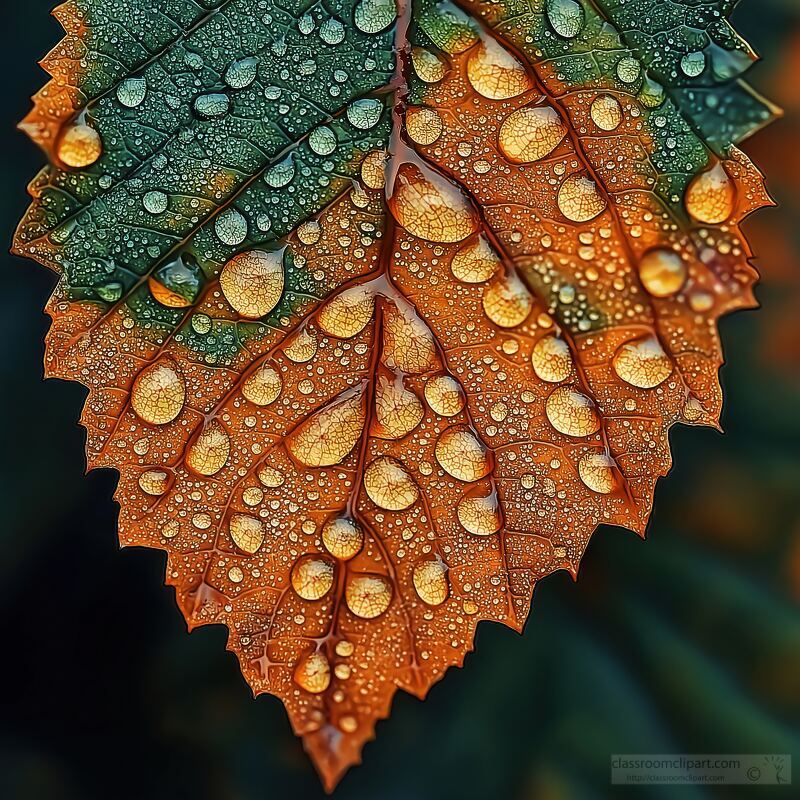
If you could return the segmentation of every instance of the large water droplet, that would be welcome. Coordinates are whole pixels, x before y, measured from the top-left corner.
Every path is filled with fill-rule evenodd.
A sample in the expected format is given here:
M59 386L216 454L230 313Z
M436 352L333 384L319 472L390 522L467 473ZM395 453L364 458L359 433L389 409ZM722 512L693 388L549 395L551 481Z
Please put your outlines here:
M456 415L464 408L465 402L463 391L458 381L448 375L438 375L429 379L424 390L426 400L434 412L445 417L451 417Z
M468 482L472 482L484 477L491 471L492 465L491 458L486 447L471 430L463 427L453 427L444 431L438 440L435 449L435 455L438 462L443 469L454 478Z
M444 563L439 559L433 560L423 560L415 565L412 575L412 581L416 592L422 601L431 606L441 605L448 598L449 590L447 575L447 569Z
M252 84L257 75L258 59L254 57L248 57L231 63L226 70L224 74L224 80L232 89L242 89Z
M225 93L210 93L196 97L193 104L194 112L202 119L213 119L223 117L228 113L230 106L230 98Z
M557 147L567 134L567 129L557 111L552 106L543 105L519 109L508 115L500 126L498 143L503 154L513 163L524 163L533 162L547 156Z
M131 394L131 404L137 415L146 422L157 425L167 424L176 418L184 407L186 393L185 382L172 361L162 361L145 368L137 377L134 382Z
M335 566L329 559L315 555L300 557L291 571L291 579L292 587L299 597L308 601L316 601L325 596L333 586Z
M410 374L424 373L434 367L436 360L436 350L434 337L429 328L410 306L399 308L393 305L385 308L383 334L384 340L383 361L391 369Z
M315 413L301 424L287 440L287 449L296 460L309 467L331 466L339 463L353 450L361 435L365 421L365 411L361 390L348 390Z
M294 680L301 688L310 693L317 694L325 692L330 684L331 676L330 665L325 655L320 652L314 652L301 659L294 672Z
M406 509L416 502L419 496L419 490L413 479L403 465L396 459L385 456L381 456L371 462L366 468L364 478L364 487L369 497L375 505L386 510L397 511Z
M447 70L447 65L435 54L429 50L415 46L412 50L412 63L417 76L424 82L430 84L437 83L443 79Z
M263 363L246 379L242 387L242 394L249 401L258 406L267 406L274 402L279 396L282 389L282 381L278 372L270 364Z
M314 129L309 136L309 145L313 152L319 155L324 156L332 154L336 149L338 144L336 136L333 130L327 126L323 125Z
M243 243L247 237L248 231L248 227L246 219L240 212L233 208L229 208L221 212L216 218L214 224L214 229L217 236L221 242L230 246L237 246Z
M580 460L578 464L578 472L582 481L589 489L600 494L610 494L617 488L616 464L610 456L600 453L586 453Z
M537 376L544 381L556 383L565 380L571 373L573 363L568 344L559 337L551 334L543 337L537 342L532 351L531 358L533 369Z
M131 77L122 81L118 86L116 92L119 102L124 106L128 108L136 108L144 101L147 91L147 80L143 77Z
M565 179L560 186L557 197L557 202L560 210L567 219L576 222L587 222L598 216L606 207L606 202L598 190L596 183L589 177L578 174L573 174Z
M207 423L198 437L191 445L186 456L186 463L193 471L205 476L212 476L221 470L226 464L230 453L231 445L229 434L221 423L217 419L212 419Z
M547 418L556 430L571 437L584 437L599 431L601 423L599 415L593 401L585 395L569 386L558 386L548 397L545 406Z
M661 298L674 295L684 286L688 273L686 264L678 253L672 250L664 248L655 248L645 253L641 258L638 267L639 276L645 289L653 296Z
M203 285L204 277L201 269L194 257L187 253L183 253L171 262L157 269L148 279L149 288L155 300L162 305L169 308L183 308L192 306L198 298Z
M169 484L169 477L168 473L162 470L149 470L144 472L139 476L138 483L143 492L152 496L161 496L166 492Z
M320 311L318 319L321 328L329 335L344 339L350 338L358 334L365 328L372 318L374 311L375 300L374 293L370 287L361 285L352 287L338 294L325 304Z
M340 516L334 516L325 523L322 532L322 540L325 547L331 555L341 560L349 560L359 553L363 545L364 537L360 526L353 520L348 517Z
M619 127L622 120L622 109L618 100L613 95L607 94L601 94L593 100L590 109L590 116L595 125L602 130L607 131L612 131Z
M363 619L374 619L384 613L389 607L392 597L392 587L387 579L380 575L358 574L349 577L345 590L345 598L347 606L354 615Z
M533 303L533 297L517 274L512 272L503 274L487 285L483 295L483 307L486 314L493 323L503 328L511 328L522 324L530 313Z
M621 379L634 386L646 389L653 388L659 385L669 377L673 369L673 365L655 336L649 335L631 342L624 343L617 351L613 358L612 363L615 372Z
M495 491L487 495L476 494L468 494L461 498L457 506L457 515L460 523L470 533L480 536L488 536L494 534L501 529L502 521L498 497Z
M397 14L394 0L362 0L356 5L354 16L356 27L363 32L368 34L377 33L388 27L395 19Z
M220 286L225 297L234 309L242 316L255 319L265 315L274 309L281 299L284 287L284 249L270 251L262 250L253 250L240 253L226 263L219 276Z
M66 128L62 133L58 142L57 151L58 158L65 166L78 169L87 167L93 164L101 157L103 149L102 142L99 134L95 129L84 123L76 123Z
M234 514L231 518L229 525L229 531L232 539L237 548L243 552L250 554L256 553L262 545L265 537L265 528L261 521L251 516L243 514Z
M384 107L382 102L376 99L362 99L352 102L347 108L346 114L349 122L355 127L362 130L367 130L375 126L378 122Z
M443 123L435 109L424 107L412 107L406 110L405 119L406 129L410 138L418 144L425 146L432 144L439 139L443 130Z
M477 219L473 207L462 191L453 183L440 174L424 166L405 163L399 168L390 200L390 208L397 222L413 235L430 242L454 243L462 240L477 230Z
M712 168L695 176L687 188L685 196L685 203L687 211L695 220L707 224L717 224L727 221L734 211L736 195L734 184L721 163L717 162Z
M494 39L487 36L483 39L478 47L470 53L467 63L467 75L471 85L479 94L489 99L497 100L508 99L519 95L531 88L531 81L522 63L504 48Z
M548 19L555 32L564 38L574 38L579 34L584 24L585 13L581 4L575 0L547 0L546 11Z
M377 424L375 435L391 439L400 439L404 437L417 427L424 417L424 410L420 401L416 394L405 387L400 379L388 380L382 375L378 381L375 396L375 412Z

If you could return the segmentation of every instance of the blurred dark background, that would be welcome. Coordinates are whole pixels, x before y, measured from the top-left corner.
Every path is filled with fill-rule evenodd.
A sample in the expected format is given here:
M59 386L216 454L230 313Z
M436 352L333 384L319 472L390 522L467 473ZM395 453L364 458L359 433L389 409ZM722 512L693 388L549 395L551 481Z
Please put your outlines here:
M660 486L647 542L619 529L601 529L590 546L577 584L559 573L539 585L525 636L484 623L465 669L451 671L423 703L398 694L390 722L378 724L378 740L365 748L366 765L351 770L336 793L339 799L504 798L708 797L712 790L637 788L624 792L609 785L609 753L793 753L800 784L800 434L800 8L799 0L743 0L734 18L738 28L767 59L751 73L755 85L786 109L786 118L747 142L746 150L763 169L779 205L746 224L762 272L761 311L741 313L722 322L726 347L724 437L710 430L674 429L675 470ZM0 496L0 641L3 675L0 726L0 797L24 800L178 798L233 800L322 797L320 786L276 699L252 700L220 628L204 628L189 636L163 580L164 557L155 551L118 550L115 537L114 473L84 474L83 431L76 425L85 393L77 384L42 380L44 304L55 281L44 268L3 255L3 309L0 318L0 416L4 454ZM60 29L48 15L52 0L3 3L0 240L4 252L27 202L25 185L44 158L14 127L45 78L35 63L60 37ZM793 793L747 787L744 795Z

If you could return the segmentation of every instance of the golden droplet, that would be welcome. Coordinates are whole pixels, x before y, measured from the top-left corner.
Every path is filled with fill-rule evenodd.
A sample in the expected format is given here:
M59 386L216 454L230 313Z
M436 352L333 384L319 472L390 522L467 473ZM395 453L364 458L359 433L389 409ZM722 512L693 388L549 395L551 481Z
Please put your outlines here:
M322 540L325 547L331 555L341 560L349 560L359 553L363 545L364 537L360 526L353 520L347 517L337 516L329 519L325 524L322 531Z
M292 456L301 463L309 467L318 467L331 466L339 463L353 450L361 435L365 421L365 413L362 391L360 389L347 391L333 400L302 423L287 440L286 445Z
M394 439L401 439L417 427L422 420L424 415L422 404L416 394L405 387L400 379L390 381L381 375L375 394L375 413L378 426L377 434L385 438Z
M440 605L448 598L449 590L446 567L442 560L425 560L418 563L414 566L412 577L413 584L417 594L423 602L434 607Z
M560 337L553 335L547 335L538 340L531 353L531 360L534 371L539 378L545 381L555 383L565 380L571 374L573 363L568 344Z
M154 299L160 304L168 308L186 308L192 305L191 301L182 295L171 290L151 275L148 279L148 287Z
M672 250L664 248L654 248L643 255L638 265L639 276L646 291L653 296L660 298L672 296L680 290L686 281L688 273L686 265L679 254Z
M623 344L617 351L612 360L613 369L620 378L630 384L637 387L647 389L656 387L666 380L672 372L673 365L655 336L651 335Z
M717 162L712 168L695 176L687 188L685 196L685 203L687 211L693 218L699 222L707 224L718 224L726 221L732 215L735 206L736 192L734 184L721 162Z
M229 434L221 423L217 419L212 419L207 423L198 437L191 445L186 456L186 463L194 471L205 476L212 476L221 470L227 462L230 452L231 444Z
M341 717L338 721L338 727L342 732L350 734L354 733L358 728L358 722L355 716L348 714Z
M460 523L467 531L475 535L486 536L494 534L501 529L502 521L497 494L493 492L485 497L477 494L468 494L461 498L457 506L457 515Z
M103 148L101 137L95 129L85 124L78 123L65 128L59 140L57 150L58 158L65 166L78 169L87 167L95 163L101 157Z
M325 596L333 586L334 578L334 564L326 558L314 555L309 555L301 558L294 564L291 574L292 587L299 597L305 600L312 601L318 600Z
M606 202L599 192L597 186L593 180L586 176L578 174L573 174L565 179L560 186L557 197L557 202L560 210L567 219L576 222L585 222L593 219L606 209Z
M391 369L410 374L423 373L433 368L436 362L436 350L434 337L431 331L410 306L404 307L393 305L387 307L384 313L383 348L383 361Z
M366 468L363 481L367 494L374 504L386 510L397 511L406 509L415 503L419 496L419 490L415 482L401 462L391 457L381 456L372 461Z
M471 430L463 427L453 427L444 431L438 439L435 449L435 456L441 467L449 474L456 479L468 482L475 481L485 476L491 471L492 463L487 449Z
M520 278L514 273L505 273L492 281L486 288L483 294L483 308L488 318L495 324L503 328L511 328L522 324L530 313L533 303L532 296Z
M323 306L319 313L318 321L322 329L332 336L343 339L350 338L361 332L373 317L375 301L374 293L370 287L361 285L356 285L336 295Z
M398 170L389 206L397 222L411 234L421 239L432 242L451 243L459 242L476 231L477 217L471 204L460 188L440 174L426 167L404 163Z
M277 488L284 484L285 478L283 474L278 469L264 464L258 471L258 479L266 488Z
M291 338L284 348L285 355L292 361L296 363L305 363L312 359L316 353L317 349L317 338L314 332L303 328Z
M543 105L519 109L508 115L501 125L498 136L499 147L508 160L514 163L530 163L548 156L561 142L567 134L567 129L557 111L549 105Z
M313 694L319 694L327 690L330 684L331 676L330 665L325 655L320 652L314 652L301 659L294 672L294 680L304 690Z
M426 107L411 107L406 110L405 119L406 129L410 138L419 145L427 146L437 141L443 132L443 123L435 109Z
M494 100L508 99L519 95L531 88L531 81L522 63L504 48L493 38L486 36L469 55L467 63L467 76L472 87L482 96Z
M135 412L143 421L157 425L167 424L175 419L180 413L185 403L186 389L184 381L173 361L162 361L145 368L135 379L131 394L131 404Z
M352 642L347 640L342 640L336 643L335 650L336 654L341 657L348 657L352 655L355 649L355 648Z
M444 78L447 67L445 63L435 54L429 50L419 47L412 48L412 63L414 70L419 78L424 82L429 84L439 82Z
M229 525L229 531L234 544L242 551L249 554L253 554L257 552L263 544L265 536L265 529L263 523L259 520L251 516L243 514L234 514L231 518Z
M160 470L148 470L140 475L138 481L140 487L146 494L154 496L162 496L167 490L170 479L167 472Z
M224 295L233 308L241 315L248 318L260 318L273 310L280 300L284 287L283 249L273 251L253 250L238 254L225 264L219 276L220 286Z
M462 246L455 254L451 262L451 270L454 276L459 280L466 283L481 283L492 277L501 261L489 243L483 235L479 235L475 240Z
M385 184L385 170L388 157L386 152L382 150L371 150L364 158L361 165L361 176L364 183L369 189L381 189Z
M601 424L599 415L592 400L580 392L568 386L558 386L548 397L545 406L545 410L549 421L557 431L572 437L582 437L590 435L598 431Z
M360 574L350 576L345 589L345 598L347 606L355 616L365 619L373 619L384 613L389 607L392 597L392 587L389 581L381 575Z
M602 130L607 131L613 131L619 126L622 120L622 109L619 102L613 95L607 94L600 94L592 103L590 109L590 116L595 125Z
M593 491L602 494L610 494L617 488L617 481L614 460L608 455L600 453L587 453L579 460L578 467L579 476L584 484Z
M426 400L434 412L445 417L452 417L459 413L464 407L465 403L463 390L458 381L448 375L433 376L426 384L424 391Z
M274 402L279 396L282 389L282 381L280 375L273 367L266 363L262 363L245 381L242 390L243 396L252 403L258 406L267 406Z

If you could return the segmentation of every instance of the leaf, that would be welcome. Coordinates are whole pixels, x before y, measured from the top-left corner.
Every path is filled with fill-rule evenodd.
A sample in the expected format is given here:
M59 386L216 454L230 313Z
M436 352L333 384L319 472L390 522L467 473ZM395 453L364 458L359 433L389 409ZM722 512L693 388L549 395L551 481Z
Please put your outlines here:
M673 423L719 425L719 315L753 305L751 254L737 226L748 213L769 202L758 171L734 145L776 113L740 77L754 56L725 21L731 3L713 0L688 8L641 0L415 3L368 0L312 6L236 0L73 0L57 10L68 37L43 63L52 76L23 125L52 159L30 188L34 201L18 231L15 248L59 272L46 358L47 374L82 381L90 390L84 413L89 466L119 470L120 541L168 551L167 577L190 627L222 622L253 692L280 696L329 790L359 755L399 687L420 697L471 649L476 622L488 619L522 630L536 581L558 569L576 573L591 534L601 522L644 532L656 482L670 467L668 432Z

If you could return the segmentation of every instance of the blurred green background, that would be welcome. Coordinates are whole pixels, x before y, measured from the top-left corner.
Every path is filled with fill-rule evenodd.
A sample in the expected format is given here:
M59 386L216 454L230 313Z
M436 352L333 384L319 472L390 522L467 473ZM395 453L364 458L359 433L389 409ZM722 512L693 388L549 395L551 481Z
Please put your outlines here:
M675 470L660 486L647 542L619 529L601 529L590 546L577 585L562 573L541 583L524 637L486 623L479 630L476 653L432 690L425 704L398 694L391 721L378 724L378 740L365 748L366 763L344 778L336 797L417 800L457 798L560 798L732 796L693 788L614 788L609 785L609 755L616 752L793 753L797 787L800 779L800 393L800 0L744 0L734 17L738 28L766 59L751 74L755 85L786 109L786 118L747 143L746 150L763 169L780 207L763 212L746 226L763 274L760 312L741 313L722 322L726 347L724 437L710 430L674 429ZM85 394L79 385L42 380L43 337L48 323L40 311L55 281L44 268L6 256L0 327L2 442L0 593L4 681L0 738L0 797L24 800L178 798L225 800L322 797L320 785L275 698L252 700L220 628L204 628L188 636L170 592L162 586L163 554L116 548L113 473L84 474L83 431L76 424ZM34 64L61 36L48 13L52 0L3 3L0 241L7 244L27 202L24 187L44 159L14 127L45 77ZM791 794L793 790L746 787L741 795Z

